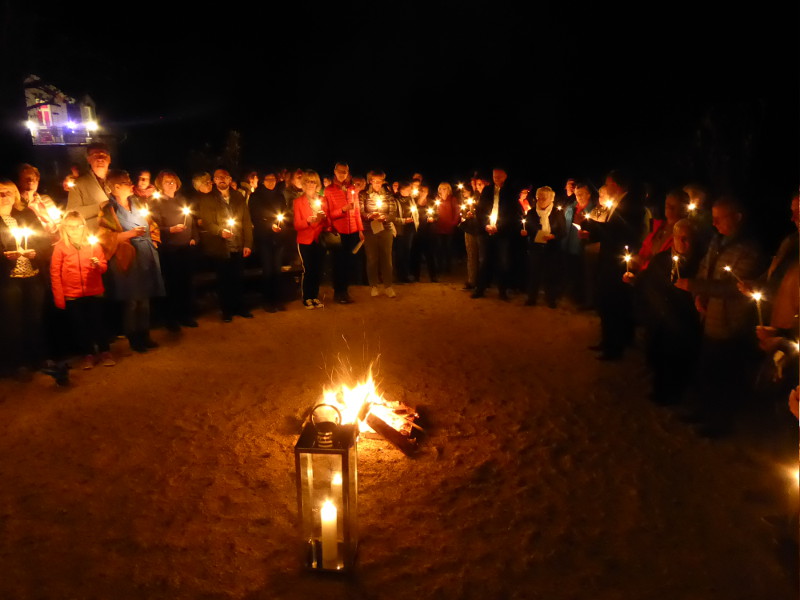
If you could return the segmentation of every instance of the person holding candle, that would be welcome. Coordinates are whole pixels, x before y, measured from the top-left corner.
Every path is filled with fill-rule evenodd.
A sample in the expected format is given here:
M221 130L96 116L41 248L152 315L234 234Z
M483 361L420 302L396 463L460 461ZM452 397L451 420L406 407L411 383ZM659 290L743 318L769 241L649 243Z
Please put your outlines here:
M581 309L586 309L588 304L587 281L588 277L585 252L585 244L579 235L583 222L594 207L592 191L588 184L581 182L576 182L574 188L574 200L564 205L564 213L566 233L561 242L564 262L563 284L562 289L575 303Z
M729 430L736 412L743 404L752 379L748 373L754 360L755 345L753 335L754 311L753 301L741 294L737 288L737 282L723 267L730 266L743 279L753 279L764 270L766 261L760 246L746 228L742 204L734 197L724 196L715 201L712 207L713 224L718 233L711 243L701 263L696 277L682 277L675 282L675 286L694 295L696 308L703 317L703 334L698 367L698 376L692 391L694 411L691 417L703 423L703 430L710 435L721 435Z
M528 284L528 296L525 306L533 306L537 304L540 287L544 288L546 303L551 308L555 308L558 296L559 276L561 269L561 253L560 244L566 233L566 226L563 211L555 210L555 191L546 185L537 189L535 195L535 206L525 215L524 226L520 232L522 238L528 240L528 259L529 263Z
M21 165L18 169L17 181L22 203L33 211L39 220L45 232L50 235L53 242L59 240L59 225L61 221L61 211L54 201L47 195L39 194L38 189L40 181L40 174L39 169L32 165L26 163Z
M304 194L294 199L294 226L297 233L297 242L303 266L303 276L302 285L303 303L306 309L324 308L323 304L319 298L319 291L325 251L319 241L319 237L324 229L330 225L327 214L323 207L327 205L318 194L321 187L320 176L314 171L305 171L301 183Z
M275 172L269 170L264 176L262 184L252 194L248 205L252 223L255 251L262 268L262 298L264 310L270 313L285 309L282 303L280 292L280 278L288 237L295 238L292 224L287 221L288 212L285 202L285 197L277 188L277 177Z
M153 221L158 225L161 236L160 256L162 273L166 292L166 325L168 330L175 332L180 331L180 327L197 327L198 323L195 319L193 278L196 268L199 239L199 233L189 199L181 190L183 185L175 172L163 169L157 176L155 182L155 189L160 195L159 201L151 203Z
M634 334L633 301L632 290L622 280L625 267L623 256L628 253L628 249L635 249L641 240L644 226L644 208L639 197L629 191L632 185L626 174L616 169L606 176L605 186L608 197L603 214L598 216L603 220L587 219L582 224L581 237L600 244L597 257L597 301L601 322L601 342L589 348L601 352L598 360L620 360L625 348L633 341Z
M90 171L76 179L74 187L70 188L67 204L67 210L78 210L85 219L90 232L95 232L97 228L97 220L100 209L108 200L108 189L105 181L111 162L111 156L107 145L97 142L89 145L86 150L87 154L86 159L90 167Z
M341 236L341 243L332 250L333 258L333 276L334 300L341 304L349 304L353 302L348 290L350 282L353 276L354 262L353 250L364 240L364 236L358 192L350 179L350 172L349 167L346 163L340 162L334 166L334 178L330 185L325 187L324 194L329 211L329 218L333 228Z
M681 189L675 189L666 194L664 206L664 213L665 219L654 219L652 232L645 238L639 251L634 257L629 271L634 273L646 269L651 259L654 255L672 248L673 238L673 226L680 220L688 216L689 195Z
M477 284L479 264L478 249L478 237L480 228L476 216L476 198L479 198L487 183L477 174L472 178L470 187L465 186L461 191L462 199L461 222L459 227L464 233L464 240L466 253L467 271L467 279L463 289L469 291L474 290Z
M253 318L252 313L246 307L244 295L244 259L250 255L253 242L253 229L249 211L243 196L231 187L232 178L226 169L216 169L213 178L215 189L201 198L198 216L202 224L200 234L202 252L214 262L217 278L216 283L223 323L230 323L235 314L245 318Z
M460 213L459 209L460 203L453 193L452 186L447 182L441 182L437 189L437 195L434 201L437 218L435 225L437 257L437 262L440 272L451 273L452 265L454 259L455 233L460 220Z
M411 272L411 251L416 231L419 221L419 211L412 193L413 187L410 181L402 181L400 185L397 197L398 211L400 223L397 227L397 236L394 243L394 263L397 269L397 275L400 283L410 283L414 281Z
M423 258L427 267L430 282L438 282L435 249L434 229L437 216L429 201L429 189L427 185L421 185L418 189L418 194L416 198L416 230L412 244L410 260L412 277L417 281L421 281L421 266Z
M141 200L143 204L149 208L152 207L153 201L159 199L161 195L157 188L152 182L151 172L148 170L141 170L138 175L136 184L134 188L134 194Z
M150 338L150 300L154 297L163 296L165 292L156 245L161 240L158 226L152 219L143 202L134 195L132 182L128 173L120 170L110 170L107 177L110 194L108 203L102 207L98 220L98 237L108 261L108 272L112 283L111 296L122 304L123 314L123 328L133 351L142 353L159 346Z
M103 295L105 291L101 275L107 271L107 262L102 248L94 236L89 236L85 221L78 211L69 211L60 225L60 238L54 247L50 268L50 275L55 306L59 309L66 310L79 351L85 356L80 367L87 370L99 363L105 366L112 366L116 364L112 356L103 320Z
M484 188L475 213L480 226L479 243L479 267L478 284L471 298L482 298L493 279L497 281L500 300L509 301L507 291L510 285L511 239L519 239L522 214L518 200L518 194L508 182L507 172L501 168L494 168L492 174L493 184Z
M20 375L27 378L29 369L38 369L46 357L46 341L42 323L46 284L40 272L43 266L41 258L50 248L50 242L34 212L29 208L23 206L19 191L13 181L2 179L0 183L0 249L4 253L0 263L0 314L4 315L3 325L0 329L0 364L3 368L20 369Z
M398 206L394 196L384 187L385 175L382 171L372 171L369 178L369 187L361 193L360 199L362 214L362 222L370 224L365 229L365 246L366 250L368 278L372 297L379 296L379 285L384 288L387 296L393 298L397 295L392 286L393 278L392 253L393 240L396 235L396 221L399 225Z

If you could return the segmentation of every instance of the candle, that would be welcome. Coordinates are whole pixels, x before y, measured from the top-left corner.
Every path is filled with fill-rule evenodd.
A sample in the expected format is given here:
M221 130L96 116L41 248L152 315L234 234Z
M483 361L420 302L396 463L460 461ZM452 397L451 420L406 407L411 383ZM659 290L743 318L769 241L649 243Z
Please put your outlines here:
M581 230L581 226L580 225L576 223L572 223L572 226L576 228L579 232Z
M464 184L462 183L458 183L457 185L457 189L459 190L463 190L464 188Z
M14 238L16 243L17 251L21 250L20 244L23 234L21 228L15 227L11 229L11 233Z
M283 213L278 213L276 217L276 226L280 227L283 222L285 217Z
M674 264L676 274L678 279L681 279L680 275L679 266L680 259L679 255L675 254L672 255L672 260Z
M760 304L763 297L760 291L755 291L750 295L756 303L758 318L759 326L763 326L763 321L761 308Z
M526 231L526 220L524 217L521 221L522 225L522 231Z
M609 199L603 202L604 207L607 209L611 209L613 206L613 200Z
M22 234L24 241L24 249L28 251L28 242L29 236L31 236L33 232L28 228L26 227L22 229Z
M378 197L375 202L375 206L377 211L379 211L381 210L383 206L383 202L382 197Z
M489 221L490 226L495 227L497 222L498 214L494 211L490 214Z
M182 208L182 213L184 216L184 227L188 225L187 224L188 217L191 213L191 208L188 206L186 206Z
M71 180L69 182L68 180L67 184L66 184L68 188L74 188L75 186L75 182Z
M412 192L412 196L417 197L419 194L419 190L417 189L413 189Z
M726 265L723 270L729 273L733 276L735 277L738 282L743 283L743 281L733 272L732 268L728 265Z
M428 207L427 212L428 217L432 217L434 214L434 210L433 208L429 208Z
M434 206L438 209L438 208L441 204L441 200L440 199L436 199L434 202Z
M150 216L150 212L146 207L142 207L139 211L139 215L143 218L146 219Z
M338 547L337 536L338 512L336 507L330 500L326 500L321 509L321 531L322 567L326 569L336 569L338 566Z
M322 206L322 203L320 199L316 199L314 202L314 208L318 211L320 211Z
M158 191L154 191L152 195L153 198L156 199L160 199L162 196L160 192Z
M236 222L235 219L231 218L228 218L226 222L232 233Z
M628 252L629 248L626 244L625 249L626 253L624 256L624 260L626 264L626 272L630 272L630 262L632 257L630 253Z
M690 202L687 208L689 212L693 213L697 208L697 204L693 202Z
M91 245L89 246L93 246L98 243L99 240L97 236L93 235L91 235L87 237L87 242Z

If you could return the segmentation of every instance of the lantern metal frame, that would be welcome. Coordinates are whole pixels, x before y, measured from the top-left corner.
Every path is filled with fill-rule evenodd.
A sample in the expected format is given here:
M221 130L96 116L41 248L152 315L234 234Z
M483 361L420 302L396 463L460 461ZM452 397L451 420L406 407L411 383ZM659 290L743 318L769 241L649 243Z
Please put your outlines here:
M304 425L295 447L295 466L297 481L298 514L305 545L305 567L313 571L344 572L354 568L358 544L357 493L357 448L358 426L334 424L326 429L326 433L332 432L332 447L319 447L317 424L312 419ZM323 522L323 504L329 500L336 507L335 560L329 552L331 529L328 521L327 544L323 542L326 532Z

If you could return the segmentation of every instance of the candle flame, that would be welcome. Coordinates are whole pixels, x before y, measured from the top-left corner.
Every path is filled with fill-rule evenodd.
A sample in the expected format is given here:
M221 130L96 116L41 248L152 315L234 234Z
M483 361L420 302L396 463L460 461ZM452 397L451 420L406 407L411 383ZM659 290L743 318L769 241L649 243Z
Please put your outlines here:
M576 223L571 224L579 231L582 229L580 225Z
M139 214L141 217L146 218L150 215L150 211L145 207L139 210Z
M51 220L55 221L60 220L63 214L62 214L61 210L56 207L49 207L47 210L48 216L49 216Z
M763 297L762 293L758 291L753 291L755 292L752 292L751 296L756 302L760 302L761 301Z
M278 223L282 223L283 222L285 217L283 213L279 213L276 218L276 219Z
M697 204L693 202L691 202L688 206L688 210L691 212L695 211L697 208Z
M434 214L434 210L432 208L428 208L427 210L427 214L430 216L432 216Z
M673 255L672 258L673 262L678 262L680 259L681 258L677 255Z
M335 521L337 518L337 510L335 504L330 500L326 500L323 504L321 508L321 517L323 521Z
M159 191L155 191L154 193L153 191L152 197L155 199L159 199L163 196L162 195Z
M91 236L88 236L87 240L90 245L94 245L98 243L99 240L97 236L93 235L89 235Z
M613 205L613 200L609 200L611 199L604 201L603 204L605 208L610 209Z
M457 185L457 189L462 190L464 189L464 184L462 183L458 183Z
M434 203L435 206L438 207L441 205L441 200L437 199Z
M729 265L727 265L723 267L726 272L731 272L732 270L730 266Z
M235 219L231 218L228 218L226 222L229 227L233 227L234 226L236 222Z
M343 481L341 472L335 472L332 479L332 484L335 485L342 485Z
M71 181L68 181L66 185L67 185L68 188L74 188L75 186L75 182L70 180Z
M191 208L187 206L186 206L182 208L182 213L187 216L191 214Z
M627 263L628 262L631 260L632 256L630 254L626 254L624 257L624 259Z

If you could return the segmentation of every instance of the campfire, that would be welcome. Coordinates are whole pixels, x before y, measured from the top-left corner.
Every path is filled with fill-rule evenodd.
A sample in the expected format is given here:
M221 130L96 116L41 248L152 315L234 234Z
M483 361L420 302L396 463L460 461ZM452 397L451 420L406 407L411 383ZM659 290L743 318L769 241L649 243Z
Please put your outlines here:
M323 389L323 403L337 407L341 413L343 424L357 424L361 434L368 438L383 438L408 455L412 455L417 449L417 433L424 430L418 425L419 417L415 409L399 401L386 399L377 388L370 368L366 380L357 384L352 388L343 383L336 389Z

